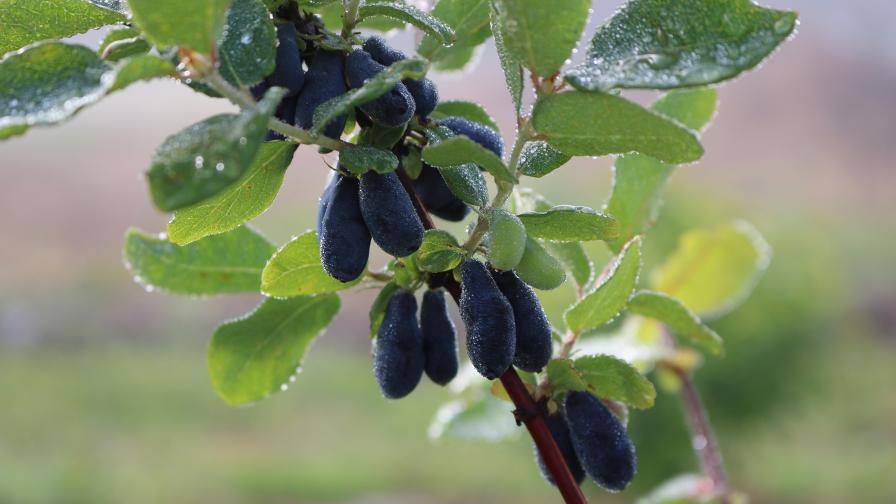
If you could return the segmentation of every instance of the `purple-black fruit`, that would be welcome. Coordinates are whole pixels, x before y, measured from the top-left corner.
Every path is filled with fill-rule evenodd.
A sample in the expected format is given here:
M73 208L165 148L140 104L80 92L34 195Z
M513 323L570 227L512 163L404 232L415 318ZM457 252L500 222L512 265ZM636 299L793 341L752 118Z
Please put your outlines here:
M467 332L467 349L470 360L478 372L490 380L499 377L510 367L516 346L516 330L513 315L512 307L498 288L485 265L477 260L469 259L461 267L461 277L462 293L459 305L459 310Z
M305 76L305 82L298 96L298 102L296 110L296 124L305 129L311 129L314 124L314 111L323 103L346 92L346 87L344 75L344 60L343 53L336 51L329 51L320 49L315 53ZM339 139L345 125L346 118L344 115L336 118L326 125L324 129L324 135L334 139Z
M424 369L427 376L436 384L445 385L455 377L458 371L458 356L455 327L448 314L444 290L429 290L424 293L420 314L420 322L423 339Z
M455 195L451 191L441 174L437 169L423 162L421 171L417 179L413 181L413 186L419 198L429 213L446 220L455 222L463 220L470 212L467 205Z
M372 238L383 251L397 257L404 257L416 251L422 243L424 231L423 225L414 208L396 173L380 174L370 171L360 177L360 207L364 220Z
M359 184L357 179L338 173L322 219L318 237L321 260L324 270L331 276L342 282L349 282L359 277L365 269L368 258L371 237L361 213L359 201Z
M408 122L415 113L415 106L413 98L403 83L398 83L390 90L375 100L363 104L357 107L375 123L390 127L396 127ZM365 82L384 70L386 67L374 61L368 53L360 49L355 49L347 58L347 68L346 72L350 87L354 89L360 88Z
M636 473L636 458L634 446L620 420L604 405L602 401L588 392L577 391L568 393L564 401L563 414L567 424L574 449L583 469L597 484L609 491L621 491L630 483Z
M290 22L277 26L277 35L279 43L276 52L276 62L274 71L268 78L271 85L287 88L287 96L296 96L300 91L304 83L305 73L302 67L302 63L297 42L297 34L295 26Z
M493 277L499 289L508 301L513 309L516 332L516 346L513 362L514 366L529 372L540 372L548 363L552 354L552 334L550 325L539 300L534 291L512 271L498 271L492 270Z
M395 399L408 395L418 384L423 374L424 362L423 344L421 331L416 319L417 303L412 292L400 289L390 298L375 342L374 359L374 373L383 395L388 398Z
M332 197L334 188L338 179L338 172L332 172L328 178L327 183L320 197L317 212L317 221L316 228L318 239L322 233L322 225L325 214Z
M470 121L464 118L452 116L437 121L437 124L445 127L458 135L465 135L475 142L490 150L499 157L503 156L504 145L503 140L497 132L491 128L482 124Z
M408 79L401 80L415 101L416 114L425 121L438 104L438 92L434 83L428 77L420 80ZM405 54L389 46L382 37L372 36L365 41L363 48L374 60L383 65L388 66L398 61L406 59Z
M585 474L575 452L567 425L561 414L556 414L546 416L546 421L549 429L573 477L579 485L584 481ZM544 461L537 447L534 447L537 464L544 479L548 481L552 485L556 486L555 481Z
M290 125L295 125L295 120L296 107L298 100L298 96L287 96L282 99L275 112L274 116L284 122ZM274 130L268 130L265 140L267 141L278 140L284 140L287 138Z

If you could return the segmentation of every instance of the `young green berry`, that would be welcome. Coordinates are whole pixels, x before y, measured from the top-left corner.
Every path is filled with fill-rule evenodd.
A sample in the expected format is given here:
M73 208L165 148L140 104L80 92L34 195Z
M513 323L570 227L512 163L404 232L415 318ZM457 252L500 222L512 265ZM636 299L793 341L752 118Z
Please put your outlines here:
M512 271L493 271L492 275L499 289L510 304L513 310L516 330L516 345L513 360L513 365L528 372L540 372L548 363L552 354L552 333L550 325L539 300L534 291Z
M519 263L515 268L517 275L528 284L538 289L549 290L556 288L565 281L566 273L561 263L547 252L538 242L530 237L526 239L525 249Z
M376 99L360 105L358 108L375 123L389 127L396 127L408 122L415 113L415 102L403 83L399 83L383 95ZM362 87L366 81L372 78L385 69L385 66L378 63L365 51L356 48L347 58L347 74L349 85L354 89Z
M374 351L374 374L384 396L393 399L401 398L412 392L419 382L423 374L424 360L422 335L417 320L417 302L412 292L402 289L392 295L387 306L382 323L377 334Z
M636 473L636 461L635 448L624 427L617 417L604 405L602 401L588 392L576 391L567 394L564 401L563 414L567 424L574 449L583 469L597 484L609 491L621 491L630 483Z
M318 237L321 260L324 270L331 276L342 282L349 282L359 277L364 271L368 260L371 237L362 215L359 200L359 184L357 179L337 173L328 202L324 204L325 210L321 223Z
M485 265L477 260L469 259L461 265L461 278L462 292L459 305L459 310L467 332L467 349L470 360L477 371L491 381L505 372L511 365L516 345L516 332L512 308L498 288Z
M360 207L364 220L373 239L382 250L391 255L398 257L404 257L416 251L423 241L424 228L413 206L396 173L379 174L374 172L367 172L360 178Z
M424 294L420 314L420 322L423 340L424 370L427 376L436 384L445 385L455 377L458 371L458 354L455 327L448 314L446 299L443 290L427 290Z
M522 221L515 215L503 209L495 208L488 213L489 227L489 247L488 256L491 266L499 270L511 270L519 264L526 247L527 233Z
M314 112L320 105L329 100L343 94L347 91L344 74L344 60L343 53L337 51L317 50L308 68L303 86L298 96L298 101L296 109L296 124L305 129L311 129L314 125ZM324 135L334 139L340 138L346 121L346 116L339 116L326 125L324 129Z

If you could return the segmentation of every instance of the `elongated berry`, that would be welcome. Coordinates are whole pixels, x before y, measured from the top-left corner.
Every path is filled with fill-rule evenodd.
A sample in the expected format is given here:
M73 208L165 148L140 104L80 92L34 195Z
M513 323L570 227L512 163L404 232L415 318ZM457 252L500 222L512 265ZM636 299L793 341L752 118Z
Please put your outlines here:
M423 162L419 176L412 183L415 191L428 212L443 219L456 222L464 219L470 211L469 207L455 195L451 191L441 174L437 169Z
M445 385L455 377L458 371L458 356L455 327L448 314L444 290L429 290L424 293L420 314L420 322L423 339L424 369L427 376L436 384Z
M459 310L467 332L467 349L470 360L478 372L490 380L501 376L511 366L516 344L516 332L512 308L498 288L484 264L471 258L461 266L461 275L462 293L459 305Z
M497 270L511 270L518 265L523 255L527 238L527 232L521 220L515 215L501 208L495 208L488 213L489 225L489 249L488 256L490 264Z
M418 80L408 79L401 80L415 101L416 114L425 121L438 104L439 96L435 84L428 78ZM365 41L363 48L374 60L383 65L388 66L398 61L406 59L406 54L389 46L382 37L372 36Z
M321 230L318 236L321 260L324 270L331 276L343 282L349 282L359 277L363 272L367 263L371 237L361 213L359 201L359 181L352 177L337 174L335 183L321 223Z
M344 60L343 53L337 51L317 50L308 68L303 86L298 96L298 101L296 111L296 122L301 128L308 129L312 128L314 124L314 112L322 104L332 98L343 94L347 91L344 75ZM346 120L346 116L339 116L328 124L323 131L327 137L337 139L341 136Z
M564 401L563 414L567 424L574 449L583 469L600 486L611 491L621 491L630 483L636 473L636 458L634 446L621 422L599 399L588 392L569 392Z
M287 89L287 96L296 96L304 85L305 73L302 67L302 63L297 42L297 34L295 26L291 23L285 23L277 26L278 46L276 50L276 62L274 72L269 76L270 85L282 87Z
M548 363L552 354L552 333L550 325L539 300L532 288L519 279L512 271L493 271L492 275L499 289L508 301L513 309L516 332L516 345L513 361L514 366L529 372L540 372Z
M526 241L523 255L515 269L518 276L529 285L542 290L551 290L565 282L566 274L561 263L551 255L535 240L529 237Z
M290 125L295 125L295 116L298 100L298 96L287 96L282 99L275 112L275 117ZM268 130L265 140L267 141L278 140L284 140L286 137L279 133L273 130Z
M390 127L396 127L408 122L415 113L415 102L404 84L398 83L390 90L375 100L363 104L358 107L375 123ZM383 65L373 60L367 52L357 48L347 57L347 74L349 85L354 89L362 87L367 80L372 78L385 69Z
M422 377L424 365L423 343L420 328L417 322L417 303L412 292L402 289L393 294L388 303L383 320L376 337L374 353L374 373L383 395L388 398L395 399L403 397L413 391Z
M319 199L317 214L316 229L318 237L320 237L322 233L322 224L328 205L332 198L333 190L338 180L338 172L331 172L324 189Z
M549 429L575 481L580 484L584 481L585 473L579 461L574 449L566 423L561 414L547 415L546 421ZM533 446L536 457L536 461L543 478L556 487L555 481L537 447Z
M424 228L413 206L396 173L380 174L370 171L360 177L360 206L363 217L372 238L383 251L397 257L404 257L416 251L423 241Z
M437 121L438 125L445 126L457 135L465 135L475 142L490 150L499 157L503 156L504 145L503 140L497 132L485 125L471 121L461 117L457 117L451 116Z

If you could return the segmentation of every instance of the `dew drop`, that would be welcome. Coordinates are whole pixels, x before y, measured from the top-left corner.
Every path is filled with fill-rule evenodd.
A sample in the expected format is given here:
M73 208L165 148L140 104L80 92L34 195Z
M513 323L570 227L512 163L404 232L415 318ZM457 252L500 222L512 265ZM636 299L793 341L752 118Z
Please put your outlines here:
M280 391L287 391L288 387L288 384L284 383L285 384L281 384L280 389Z
M246 34L241 37L240 41L243 45L247 45L251 43L252 42L252 38L250 34Z
M201 156L197 156L194 160L194 165L196 169L199 169L203 168L204 164L204 158Z
M215 170L218 172L223 172L225 168L225 164L222 162L218 162L215 166Z
M239 143L241 146L245 146L247 143L247 138L245 137L240 137L239 139Z

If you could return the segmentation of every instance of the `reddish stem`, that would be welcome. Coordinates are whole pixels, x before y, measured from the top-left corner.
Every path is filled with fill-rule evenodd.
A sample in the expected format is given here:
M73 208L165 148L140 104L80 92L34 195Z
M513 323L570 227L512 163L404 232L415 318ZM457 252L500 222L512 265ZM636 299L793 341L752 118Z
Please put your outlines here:
M528 391L514 368L511 367L499 378L516 408L514 414L518 423L522 422L526 427L559 489L566 504L588 504L573 476L548 427L543 411ZM434 229L435 225L419 199L407 174L399 169L397 173L403 186L411 198L412 204L426 229ZM451 294L456 303L460 302L461 286L454 278L450 272L443 274L430 275L430 287L441 285Z

